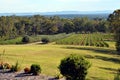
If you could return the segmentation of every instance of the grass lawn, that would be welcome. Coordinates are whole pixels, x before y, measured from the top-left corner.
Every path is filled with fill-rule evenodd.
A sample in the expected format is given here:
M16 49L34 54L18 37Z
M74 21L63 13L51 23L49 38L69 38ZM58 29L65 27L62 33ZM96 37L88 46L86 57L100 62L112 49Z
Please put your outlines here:
M4 56L0 56L2 61L7 62L11 64L13 64L18 60L21 64L22 69L24 69L24 67L29 67L31 64L36 63L40 64L42 69L42 74L51 75L55 76L53 75L59 74L59 70L57 68L60 62L60 60L67 56L71 54L77 54L85 56L92 64L92 66L89 70L87 77L88 80L113 80L117 69L120 68L120 56L115 54L115 49L113 45L115 43L110 42L111 46L108 48L102 48L90 47L67 45L52 45L54 44L40 45L31 44L23 45L0 45L0 53L2 54L4 49L5 49L5 53Z

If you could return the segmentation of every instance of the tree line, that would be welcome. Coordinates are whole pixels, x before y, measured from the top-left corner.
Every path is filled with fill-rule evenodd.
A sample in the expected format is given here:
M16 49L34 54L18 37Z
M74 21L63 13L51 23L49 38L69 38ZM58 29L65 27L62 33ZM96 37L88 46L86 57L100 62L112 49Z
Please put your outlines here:
M80 18L75 18L71 19L61 18L57 16L49 17L48 17L37 15L31 16L29 17L25 16L27 17L20 16L16 16L12 15L14 16L1 16L0 19L0 38L1 40L10 39L14 38L18 36L29 35L35 35L44 34L48 34L53 35L51 34L65 33L69 33L73 32L78 33L86 33L101 32L105 32L103 33L110 32L111 30L111 28L110 28L108 23L107 20L102 19L98 18L92 19L93 20L86 18L88 17Z

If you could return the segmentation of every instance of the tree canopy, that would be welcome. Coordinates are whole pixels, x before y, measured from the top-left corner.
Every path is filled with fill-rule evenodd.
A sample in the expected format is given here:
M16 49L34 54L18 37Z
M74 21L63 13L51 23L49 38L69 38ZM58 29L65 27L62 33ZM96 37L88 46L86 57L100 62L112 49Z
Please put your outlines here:
M114 31L116 35L115 34L116 44L116 48L119 53L120 51L120 9L117 9L119 10L115 10L112 14L109 15L108 20L109 21L111 26L112 26L113 30Z
M109 28L106 20L97 18L93 19L88 19L87 17L81 18L75 18L71 19L63 18L57 17L59 16L48 17L37 15L33 16L1 16L0 19L0 40L10 39L14 38L18 36L31 35L48 34L52 35L50 34L66 33L72 33L70 32L83 33L83 32L85 33L102 32L106 32L110 30Z

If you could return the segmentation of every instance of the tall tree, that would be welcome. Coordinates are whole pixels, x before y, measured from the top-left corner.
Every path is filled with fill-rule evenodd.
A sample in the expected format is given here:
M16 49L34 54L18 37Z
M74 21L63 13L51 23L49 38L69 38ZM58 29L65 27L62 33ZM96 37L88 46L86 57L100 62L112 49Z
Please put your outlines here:
M115 36L116 42L116 48L119 53L120 51L120 8L119 10L115 10L112 14L109 15L108 21L109 21L111 26L113 26L113 29L116 34Z
M75 28L74 29L74 25L72 21L68 20L67 20L64 25L64 32L69 33L73 32Z

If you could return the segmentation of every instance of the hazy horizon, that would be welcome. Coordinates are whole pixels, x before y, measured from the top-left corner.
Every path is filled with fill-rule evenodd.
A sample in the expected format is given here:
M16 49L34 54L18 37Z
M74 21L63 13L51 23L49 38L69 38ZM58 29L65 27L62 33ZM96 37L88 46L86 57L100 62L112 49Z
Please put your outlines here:
M120 0L112 1L114 0L33 0L35 1L29 0L0 0L0 13L23 13L34 12L32 13L37 12L52 12L67 11L104 11L108 10L106 11L110 10L112 11L120 8L120 4L119 6Z
M5 13L9 13L7 14L12 13L19 13L17 14L22 13L61 13L64 12L62 13L66 12L64 13L69 12L84 12L82 13L86 12L98 12L99 13L103 12L107 13L115 11L113 10L109 10L97 11L69 11L65 10L67 11L51 11L39 12L0 12L0 14ZM90 13L88 13L88 14L89 14Z

